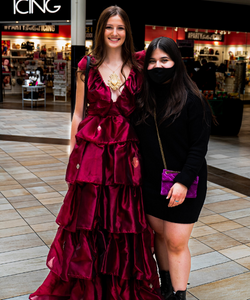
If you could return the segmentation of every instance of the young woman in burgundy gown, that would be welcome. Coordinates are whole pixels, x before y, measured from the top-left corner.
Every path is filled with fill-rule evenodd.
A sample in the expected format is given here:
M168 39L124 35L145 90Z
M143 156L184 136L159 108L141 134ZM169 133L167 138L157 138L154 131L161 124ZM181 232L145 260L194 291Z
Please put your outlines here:
M87 117L82 121L82 116L84 104L84 82L86 67L86 55L79 63L76 98L76 105L72 122L71 137L71 152L65 180L69 183L69 188L58 216L57 221L59 228L50 249L47 260L47 266L51 270L48 276L36 292L30 295L30 300L117 300L160 300L159 283L155 262L151 250L151 235L146 222L143 204L141 185L141 163L138 151L138 140L128 118L135 108L135 98L140 89L142 82L142 68L144 57L144 52L134 53L131 30L128 17L124 11L115 5L103 11L98 21L95 40L95 47L92 53L88 82L87 100L88 104Z

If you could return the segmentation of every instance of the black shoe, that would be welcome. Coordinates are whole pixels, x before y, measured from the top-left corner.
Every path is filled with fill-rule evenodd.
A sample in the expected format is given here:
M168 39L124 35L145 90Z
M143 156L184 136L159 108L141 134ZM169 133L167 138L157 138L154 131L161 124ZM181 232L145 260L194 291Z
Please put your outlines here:
M184 291L177 291L175 294L175 298L173 299L180 300L186 300L186 290Z
M162 296L166 299L171 299L170 296L173 295L173 289L172 285L169 271L165 271L161 270L160 272L159 270L161 281L161 292Z

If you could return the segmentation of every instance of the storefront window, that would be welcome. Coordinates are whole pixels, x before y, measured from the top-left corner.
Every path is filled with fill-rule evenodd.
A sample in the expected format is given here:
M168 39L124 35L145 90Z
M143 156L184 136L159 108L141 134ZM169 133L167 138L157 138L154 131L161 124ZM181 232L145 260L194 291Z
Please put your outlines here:
M23 87L32 86L36 85L37 87L42 86L46 87L47 104L50 101L57 102L58 104L68 102L70 108L71 98L70 100L71 82L71 25L36 25L4 25L2 33L2 43L1 47L2 55L2 85L5 103L9 101L14 107L17 102L20 106L21 100L25 100L23 105L31 106L29 102L31 95L31 91L25 88L25 94L23 94ZM93 26L86 24L86 41L85 45L87 54L92 51L93 43ZM40 99L42 106L44 97L40 97L37 92L38 98L33 98L37 106Z
M161 36L169 37L175 40L179 46L190 76L196 81L199 88L207 93L208 90L214 93L208 97L215 97L219 94L224 96L239 97L243 100L248 100L250 95L250 48L250 33L242 32L233 32L217 30L192 29L187 28L152 26L147 25L145 29L145 43L146 47L155 38ZM200 76L195 76L197 73L206 63L214 72L216 78L213 83L207 84L198 80ZM193 42L193 46L182 46L183 42Z

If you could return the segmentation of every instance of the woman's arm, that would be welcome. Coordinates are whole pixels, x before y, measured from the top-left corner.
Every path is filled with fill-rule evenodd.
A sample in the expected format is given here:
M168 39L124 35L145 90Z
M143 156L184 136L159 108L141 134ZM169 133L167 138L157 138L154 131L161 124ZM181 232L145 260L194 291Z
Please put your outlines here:
M188 108L189 120L187 127L188 131L189 147L189 152L188 150L186 161L181 171L175 178L175 182L183 183L188 189L195 179L199 172L204 162L207 151L210 133L211 123L211 113L209 107L205 102L205 117L204 114L204 109L199 99L194 99L196 100L191 102Z
M70 155L73 150L76 142L75 136L78 130L78 127L83 118L84 98L84 93L85 83L83 82L84 78L84 76L81 76L81 72L77 72L77 77L76 96L76 101L75 108L72 120L71 129L70 149ZM80 71L80 69L77 70Z
M208 143L209 139L211 122L211 114L209 109L206 104L204 108L203 107L199 99L195 99L189 106L189 122L188 126L189 140L190 147L188 152L186 161L183 168L180 173L176 176L174 181L175 183L170 190L167 198L170 198L169 207L180 205L185 199L187 191L199 172L204 162L205 157L207 150ZM205 119L204 117L204 113L203 108L205 111Z

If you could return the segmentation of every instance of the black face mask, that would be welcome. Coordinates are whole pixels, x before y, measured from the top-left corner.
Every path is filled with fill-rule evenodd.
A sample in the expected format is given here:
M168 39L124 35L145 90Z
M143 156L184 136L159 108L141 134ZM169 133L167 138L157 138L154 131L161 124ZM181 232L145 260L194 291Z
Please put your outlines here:
M173 78L175 71L175 65L170 68L154 68L150 70L147 71L150 78L153 82L160 84L162 84L167 81Z

